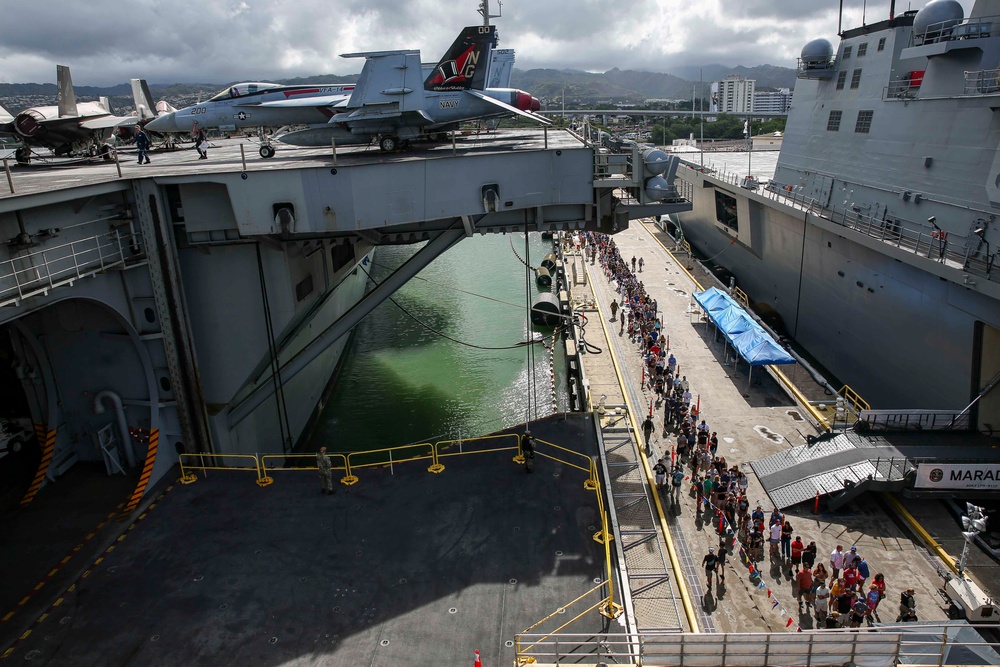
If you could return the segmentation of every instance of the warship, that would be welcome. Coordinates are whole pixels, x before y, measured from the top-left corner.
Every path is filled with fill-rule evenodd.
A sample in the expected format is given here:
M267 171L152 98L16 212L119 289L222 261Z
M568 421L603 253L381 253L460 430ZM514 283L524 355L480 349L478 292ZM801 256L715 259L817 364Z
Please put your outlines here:
M1000 423L1000 394L992 391L1000 372L1000 273L995 271L1000 235L1000 129L996 115L1000 99L1000 1L978 0L968 16L955 0L934 0L918 11L908 11L877 22L841 31L839 47L822 38L807 43L798 61L796 89L773 179L761 188L754 178L708 171L690 163L678 169L678 178L693 188L693 210L679 216L683 233L698 253L731 272L759 314L776 323L818 363L872 406L885 410L946 410L961 414L967 425L988 433Z

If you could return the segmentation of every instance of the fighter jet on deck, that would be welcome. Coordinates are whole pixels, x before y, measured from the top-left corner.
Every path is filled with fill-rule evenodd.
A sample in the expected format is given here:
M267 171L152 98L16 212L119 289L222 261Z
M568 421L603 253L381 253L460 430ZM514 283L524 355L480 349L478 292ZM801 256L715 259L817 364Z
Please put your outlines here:
M304 146L354 145L377 142L382 150L390 151L415 138L441 136L458 127L459 122L517 114L547 125L550 121L532 112L539 110L539 101L524 91L507 88L486 88L487 74L493 69L497 81L508 82L513 62L513 51L495 51L496 37L495 26L474 26L465 28L442 59L428 71L421 65L419 51L407 50L347 54L342 57L362 57L367 59L357 84L325 87L286 86L262 83L239 84L226 89L208 101L153 120L146 129L159 132L188 132L193 128L229 130L248 127L307 126L277 136L283 143ZM265 140L260 149L261 157L273 157L275 148Z
M31 147L49 148L58 156L66 156L74 154L106 154L111 148L105 143L113 130L121 124L135 123L135 117L120 117L113 114L105 97L99 102L76 102L69 67L59 65L57 69L57 102L56 106L33 107L23 110L11 119L6 121L0 116L0 134L10 135L20 140L21 144L15 152L15 158L19 163L26 164L30 161Z

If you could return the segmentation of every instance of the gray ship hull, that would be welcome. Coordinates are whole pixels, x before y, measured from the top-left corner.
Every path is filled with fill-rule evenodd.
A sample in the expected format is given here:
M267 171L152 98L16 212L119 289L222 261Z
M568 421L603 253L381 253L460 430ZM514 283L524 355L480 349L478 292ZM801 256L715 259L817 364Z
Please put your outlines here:
M701 255L730 270L758 310L774 310L781 316L787 333L842 382L850 386L877 408L962 409L971 401L980 380L984 351L1000 342L1000 301L940 277L937 273L920 268L913 263L936 264L885 241L860 234L778 198L748 191L693 169L681 168L677 177L693 184L693 211L679 216L684 235ZM740 219L738 233L718 221L716 202L717 191L735 198Z

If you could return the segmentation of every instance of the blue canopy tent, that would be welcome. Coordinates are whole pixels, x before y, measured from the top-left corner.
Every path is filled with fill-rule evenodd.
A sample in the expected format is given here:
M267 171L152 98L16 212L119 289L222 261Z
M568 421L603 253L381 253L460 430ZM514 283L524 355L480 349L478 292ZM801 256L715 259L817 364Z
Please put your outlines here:
M740 356L750 364L750 376L754 366L792 364L797 363L730 295L714 287L693 295L695 300L705 311L709 318L718 328Z

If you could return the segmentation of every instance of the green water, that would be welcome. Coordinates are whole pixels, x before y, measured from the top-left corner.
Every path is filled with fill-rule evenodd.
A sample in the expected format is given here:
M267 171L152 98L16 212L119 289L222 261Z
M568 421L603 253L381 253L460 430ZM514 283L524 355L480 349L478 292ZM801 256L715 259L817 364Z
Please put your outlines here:
M315 450L323 444L333 451L356 451L479 435L524 421L529 412L528 353L525 345L505 350L483 350L452 342L428 328L467 343L485 347L511 346L528 339L525 297L525 267L511 249L511 240L522 258L526 254L523 234L479 236L465 239L436 260L393 296L397 303L426 325L421 325L388 300L357 326L334 388L306 449ZM548 350L535 344L533 369L535 401L530 404L531 419L553 413ZM412 246L378 248L370 274L380 281L416 251ZM560 412L568 403L562 342L558 340L554 365ZM528 262L535 267L552 246L533 233L529 239ZM537 291L532 275L530 285L533 296ZM552 330L538 327L537 332L547 335Z

